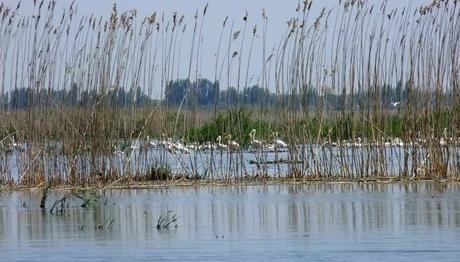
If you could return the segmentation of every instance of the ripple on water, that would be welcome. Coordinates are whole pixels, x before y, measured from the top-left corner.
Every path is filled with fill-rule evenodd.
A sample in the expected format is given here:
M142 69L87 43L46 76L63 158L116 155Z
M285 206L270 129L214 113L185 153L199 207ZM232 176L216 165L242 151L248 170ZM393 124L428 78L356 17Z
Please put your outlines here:
M40 192L3 192L0 199L0 252L4 261L118 261L135 260L178 261L252 261L262 259L266 261L303 261L307 260L380 261L396 260L401 261L431 261L435 260L456 261L460 254L460 249L457 244L460 239L460 184L424 183L387 184L330 184L177 188L141 190L112 190L99 193L99 204L90 208L81 208L78 200L72 200L64 216L54 216L39 209ZM155 227L158 215L172 209L178 217L178 227L159 232ZM53 193L47 207L60 197L63 193ZM113 219L113 224L109 230L106 222ZM106 225L102 230L95 226Z

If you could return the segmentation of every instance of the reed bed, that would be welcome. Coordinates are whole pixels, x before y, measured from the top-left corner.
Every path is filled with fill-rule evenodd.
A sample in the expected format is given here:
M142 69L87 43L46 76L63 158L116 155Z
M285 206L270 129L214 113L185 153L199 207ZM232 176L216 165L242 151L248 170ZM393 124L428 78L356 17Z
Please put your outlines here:
M171 182L184 180L233 181L283 179L306 180L358 180L371 178L457 179L460 172L460 74L460 14L458 1L433 1L423 6L408 5L399 9L391 9L387 1L338 1L337 6L323 9L316 18L312 9L321 3L307 0L299 3L274 49L267 46L269 15L263 10L261 14L242 13L240 18L223 17L221 32L207 32L206 20L208 5L188 15L156 13L140 18L136 10L120 11L115 4L108 18L78 13L75 1L59 12L55 1L34 1L33 15L20 15L21 5L11 6L6 2L0 3L0 118L1 127L0 184L33 186L50 182L61 185L91 186L130 181L146 182L151 181ZM219 36L213 61L203 61L206 52L214 52L205 43L210 34ZM203 63L211 63L216 66L212 82L203 78ZM257 86L258 93L250 93L250 86ZM250 95L252 103L245 102Z

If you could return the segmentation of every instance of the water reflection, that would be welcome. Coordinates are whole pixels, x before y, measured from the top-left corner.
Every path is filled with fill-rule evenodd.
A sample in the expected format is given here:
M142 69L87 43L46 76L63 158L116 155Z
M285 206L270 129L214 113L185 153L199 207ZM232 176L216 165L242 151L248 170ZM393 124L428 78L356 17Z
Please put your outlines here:
M68 254L77 259L78 254L86 254L86 258L99 258L101 250L112 251L113 255L125 253L141 258L144 251L153 250L171 259L186 256L191 260L204 260L208 255L210 260L236 258L230 250L246 250L246 256L269 255L272 248L279 251L273 254L273 259L288 258L295 260L310 252L320 255L326 255L333 251L354 248L357 243L363 244L355 248L366 250L396 250L435 249L440 248L456 253L460 250L451 244L460 239L460 184L426 183L377 184L330 184L183 188L147 190L116 190L100 192L99 205L91 208L81 208L78 200L72 201L64 216L55 216L46 211L39 210L40 192L3 192L0 196L0 252L8 258L20 258L28 260L34 252L53 251L45 260L56 259L56 253ZM173 210L177 213L179 228L159 233L155 228L157 216L168 210ZM106 225L113 218L114 222L112 228L97 229L96 225ZM61 197L63 193L55 193L49 203Z
M319 174L330 176L363 177L379 175L396 176L402 175L406 165L409 176L424 176L433 169L433 160L428 156L432 155L426 148L418 147L412 147L404 148L399 146L377 147L372 146L360 147L324 147L314 144L309 144L304 147L298 147L297 151L269 152L252 152L245 150L240 153L213 151L194 151L190 154L170 154L167 150L158 148L143 150L134 150L130 154L98 155L93 156L89 154L72 157L61 155L46 154L36 161L32 161L32 166L28 166L23 160L30 156L30 152L20 152L14 151L7 154L0 154L0 180L19 182L21 175L35 166L42 168L45 176L49 178L69 179L68 175L73 167L84 185L88 179L93 179L92 174L100 172L108 176L117 175L123 176L135 173L144 175L150 173L151 169L166 166L170 168L173 174L180 174L192 177L197 174L204 179L232 179L244 176L253 176L268 175L274 177L289 176L293 170L302 171L302 175L311 176ZM449 174L458 174L460 170L460 146L455 146L450 148L443 148L441 155ZM299 160L301 163L285 162L289 160ZM406 162L404 156L406 152L410 156Z

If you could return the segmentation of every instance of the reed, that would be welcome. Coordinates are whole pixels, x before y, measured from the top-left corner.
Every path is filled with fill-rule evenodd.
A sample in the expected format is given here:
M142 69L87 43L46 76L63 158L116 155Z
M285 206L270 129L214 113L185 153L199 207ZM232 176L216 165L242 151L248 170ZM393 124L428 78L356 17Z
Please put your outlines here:
M401 9L391 9L388 0L377 3L359 0L340 1L335 7L320 9L320 3L307 0L298 5L273 51L268 49L269 15L263 9L259 26L254 15L245 12L243 18L224 17L216 48L211 48L205 39L210 36L206 24L208 5L190 15L175 13L171 16L156 12L141 18L136 10L120 11L115 4L107 18L79 13L75 2L58 12L57 1L34 2L33 16L20 15L21 6L0 2L0 184L14 186L33 186L45 183L76 186L101 186L124 182L158 181L168 183L192 179L233 182L257 179L328 180L360 180L372 178L421 179L458 179L460 168L460 29L459 1L433 1L417 8L409 4ZM204 79L203 62L215 64L213 83ZM215 61L204 61L209 49L215 50ZM189 56L185 55L185 43L191 43Z
M167 211L167 212L160 215L157 222L157 226L156 226L158 231L167 230L169 230L173 225L176 229L178 227L177 222L177 217L174 211L170 210Z

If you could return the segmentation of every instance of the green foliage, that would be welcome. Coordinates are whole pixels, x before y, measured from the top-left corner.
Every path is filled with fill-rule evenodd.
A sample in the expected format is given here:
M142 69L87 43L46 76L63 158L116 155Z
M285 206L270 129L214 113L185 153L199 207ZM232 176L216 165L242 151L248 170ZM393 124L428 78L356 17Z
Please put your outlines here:
M450 111L445 110L443 111L438 111L433 113L430 119L430 125L435 131L435 133L440 134L442 133L443 129L448 127L449 126L451 121L453 121L453 116Z
M223 136L226 134L231 134L232 138L239 142L244 146L249 144L249 133L254 129L256 130L259 137L264 138L270 137L271 133L269 122L261 120L254 120L252 117L250 112L241 108L230 110L224 114L221 114L216 117L214 121L206 124L199 128L194 128L188 131L186 136L189 141L196 141L201 143L209 141L215 141L218 136Z
M392 115L388 120L388 124L386 125L390 128L389 129L385 134L391 137L401 137L402 133L403 122L400 116L396 115Z
M168 165L162 164L164 165L156 165L151 168L149 173L146 178L149 181L164 181L172 179L172 174L171 167Z

